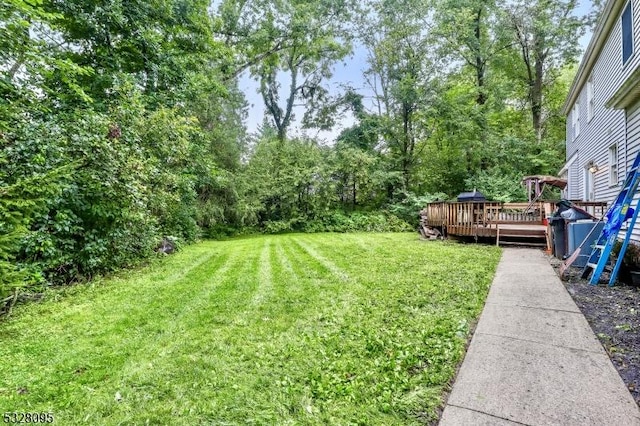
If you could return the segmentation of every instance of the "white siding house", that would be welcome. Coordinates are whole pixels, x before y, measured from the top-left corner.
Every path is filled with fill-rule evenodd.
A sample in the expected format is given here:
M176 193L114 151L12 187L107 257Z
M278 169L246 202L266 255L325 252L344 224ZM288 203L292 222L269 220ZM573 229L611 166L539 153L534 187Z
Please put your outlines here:
M607 0L572 85L564 107L564 112L567 116L566 149L567 161L558 174L569 181L564 196L572 200L611 202L619 193L627 172L640 149L640 0ZM640 228L634 234L634 239L640 240Z

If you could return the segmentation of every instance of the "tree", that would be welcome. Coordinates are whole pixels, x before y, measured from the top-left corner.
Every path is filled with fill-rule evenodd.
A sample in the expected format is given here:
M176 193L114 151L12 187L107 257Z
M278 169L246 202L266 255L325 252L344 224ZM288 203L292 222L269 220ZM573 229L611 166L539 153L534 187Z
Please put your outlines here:
M207 0L156 0L152 2L66 1L48 0L25 3L15 0L0 9L3 55L7 65L2 71L0 126L1 192L31 181L32 176L46 175L64 164L75 164L63 189L55 195L47 194L39 200L38 208L16 217L6 231L11 236L10 261L23 263L52 282L68 282L134 263L150 254L162 236L169 235L186 240L197 238L206 210L217 197L219 166L237 169L240 155L237 143L243 127L238 123L242 105L233 91L235 83L222 84L220 67L228 52L213 40ZM0 216L12 215L14 204L2 202ZM25 232L13 231L21 227Z
M351 112L357 122L352 126L343 130L338 136L336 141L350 147L355 147L367 152L374 152L380 142L380 117L367 111L363 103L363 96L357 93L352 89L348 89L339 103L344 106L343 113Z
M436 41L443 56L452 59L454 63L462 65L461 71L467 69L473 74L474 83L476 110L472 117L477 126L479 137L477 141L469 141L470 145L479 143L482 147L488 143L490 130L487 116L492 106L487 104L491 96L496 93L492 85L491 77L495 75L491 73L497 60L512 44L511 34L505 26L501 25L498 18L500 14L494 0L448 0L435 2L435 22L433 36ZM494 104L499 103L502 99L493 99Z
M323 183L321 171L324 161L322 149L314 140L289 139L281 140L276 135L267 131L257 143L250 160L243 172L242 179L243 193L245 197L249 198L257 213L258 221L262 224L272 221L281 221L285 222L310 216L324 202L331 202L325 194L319 193Z
M291 0L280 2L265 0L248 1L239 3L230 0L222 3L219 8L222 21L217 33L236 47L238 58L234 76L248 67L251 75L259 81L261 94L269 117L280 140L284 139L294 118L294 108L299 105L305 107L303 122L307 127L327 128L333 123L328 116L329 93L322 83L332 75L332 65L350 52L350 34L345 30L351 11L352 2L345 0L326 2L303 0Z
M487 73L492 61L513 43L508 33L497 21L498 13L494 0L447 0L435 3L436 9L433 37L439 44L441 54L460 62L463 67L468 67L473 70L477 94L476 99L477 104L481 106L485 105L488 99L487 82Z
M376 205L375 201L379 198L376 193L381 189L384 195L384 182L380 181L381 164L380 157L370 152L343 143L339 143L336 148L335 153L333 173L337 181L337 193L339 193L340 202L344 207L354 210L365 205Z
M379 116L380 131L395 167L402 175L401 188L389 188L390 195L396 189L409 190L412 184L413 170L424 147L423 143L431 133L426 117L429 112L429 103L435 94L433 82L436 75L436 68L429 39L425 31L428 13L422 2L411 0L383 0L370 3L370 10L363 18L361 25L361 33L362 42L369 52L369 67L365 74L365 80L374 94L374 106Z
M100 106L107 107L105 100L122 77L133 76L148 96L147 102L160 102L170 106L181 98L182 93L193 74L210 66L217 48L212 37L211 21L207 9L210 3L206 0L157 0L149 1L137 0L120 3L114 3L108 0L46 0L45 8L56 17L53 21L58 31L54 36L62 40L57 53L58 57L69 60L78 66L89 69L91 73L78 78L78 85ZM52 85L64 81L64 75L54 70L49 77ZM70 99L71 104L75 105L74 99Z
M558 77L562 66L576 61L579 51L578 40L585 31L587 17L578 17L574 14L578 0L517 0L505 9L508 23L513 30L515 45L520 57L516 75L525 87L526 97L531 113L531 119L536 141L540 144L545 134L545 129L548 113L545 97L548 89Z
M596 23L600 16L606 0L591 0L591 5L590 12L587 16L587 23L591 29L595 28Z

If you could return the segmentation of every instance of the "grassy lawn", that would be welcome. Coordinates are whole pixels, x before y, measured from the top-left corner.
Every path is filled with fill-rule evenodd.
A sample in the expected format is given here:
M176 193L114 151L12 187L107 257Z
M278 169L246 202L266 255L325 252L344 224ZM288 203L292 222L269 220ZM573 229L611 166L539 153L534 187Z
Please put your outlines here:
M255 237L222 242L211 241L187 247L179 253L149 267L69 291L65 296L15 309L11 320L0 324L0 415L5 412L53 412L56 424L266 424L419 424L435 419L442 395L460 362L471 326L481 310L501 251L494 247L418 241L416 234L317 234Z

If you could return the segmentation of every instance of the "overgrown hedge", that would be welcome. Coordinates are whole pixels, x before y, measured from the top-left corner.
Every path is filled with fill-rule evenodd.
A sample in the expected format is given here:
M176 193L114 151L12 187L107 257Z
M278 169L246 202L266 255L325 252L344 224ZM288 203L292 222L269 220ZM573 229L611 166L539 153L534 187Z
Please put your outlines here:
M4 133L0 153L0 213L0 260L16 264L22 273L6 274L0 284L0 298L19 286L61 284L87 279L95 275L129 266L151 255L164 236L171 235L183 241L193 241L201 235L198 223L200 205L210 201L196 190L206 185L199 176L210 176L217 169L206 152L207 141L198 124L174 109L160 108L149 112L136 97L137 91L133 90L109 115L86 108L63 114L33 117L29 120L15 119L11 124L11 130ZM53 177L52 171L65 167L64 176ZM31 193L35 201L22 207L30 198L20 199ZM43 188L50 188L43 196L35 197ZM11 188L23 188L18 195Z
M300 218L278 221L269 221L264 224L262 231L266 233L273 234L291 232L306 232L310 233L325 232L401 232L413 230L412 225L392 214L384 212L345 212L337 210L319 217L310 219Z

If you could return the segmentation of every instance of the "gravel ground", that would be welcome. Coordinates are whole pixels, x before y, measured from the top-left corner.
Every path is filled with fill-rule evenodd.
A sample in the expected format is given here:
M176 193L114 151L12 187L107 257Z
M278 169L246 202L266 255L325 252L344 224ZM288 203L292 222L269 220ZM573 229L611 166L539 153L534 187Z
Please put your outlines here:
M609 287L605 284L594 286L589 285L587 281L581 278L582 268L572 268L567 271L567 279L563 282L569 292L605 348L617 370L638 404L640 405L640 287L623 284L618 284L613 287ZM562 262L554 257L549 257L551 263L557 273Z

